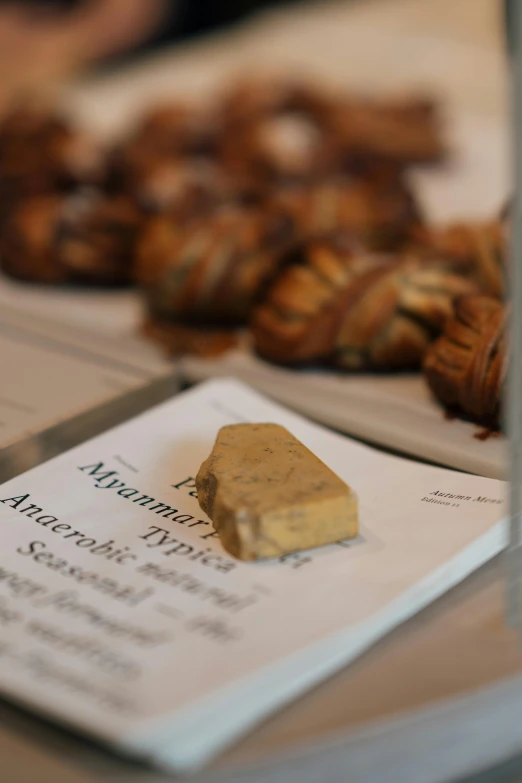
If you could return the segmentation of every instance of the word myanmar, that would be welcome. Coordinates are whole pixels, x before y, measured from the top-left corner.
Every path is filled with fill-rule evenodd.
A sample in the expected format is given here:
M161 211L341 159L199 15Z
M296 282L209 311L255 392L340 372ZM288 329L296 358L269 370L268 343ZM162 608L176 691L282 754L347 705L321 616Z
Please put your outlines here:
M159 501L153 497L142 493L137 489L127 486L125 482L120 479L118 471L114 470L107 470L103 462L77 468L93 477L96 488L115 490L118 495L131 501L164 518L170 518L171 520L190 528L198 526L210 526L210 521L196 519L192 514L180 513L179 509L174 508L167 504ZM201 539L215 538L218 534L213 530L200 536Z

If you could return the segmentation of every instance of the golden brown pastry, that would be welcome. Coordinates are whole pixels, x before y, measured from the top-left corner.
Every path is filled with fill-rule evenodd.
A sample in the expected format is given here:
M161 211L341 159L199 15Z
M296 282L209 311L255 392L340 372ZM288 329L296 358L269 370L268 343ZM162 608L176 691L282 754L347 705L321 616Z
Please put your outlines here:
M133 203L122 197L110 199L98 194L78 193L69 196L53 195L36 197L24 200L14 211L2 234L0 263L5 272L18 279L44 283L74 282L97 285L120 285L130 282L136 237L143 218Z
M462 414L476 422L492 428L499 428L501 395L507 367L506 346L506 307L496 299L484 296L463 297L456 303L454 316L447 321L443 334L429 349L423 363L424 374L435 397L450 411Z
M339 151L332 118L334 102L326 92L315 86L267 79L246 81L235 86L225 98L223 111L224 127L222 142L222 152L226 166L233 172L248 173L253 177L266 182L309 179L332 172L339 161Z
M230 87L223 97L223 120L227 126L248 123L264 117L288 111L292 111L315 115L328 112L334 104L334 96L326 90L324 86L313 81L292 77L288 78L275 76L261 77L253 75L238 81Z
M214 323L229 324L243 323L249 314L252 303L264 283L274 272L289 235L288 226L277 216L263 210L232 207L218 211L204 219L184 225L166 216L160 216L150 221L143 234L137 251L136 278L143 287L151 314L157 319L208 324Z
M167 356L175 357L185 355L193 355L208 359L217 357L240 344L240 335L238 330L230 329L221 329L213 327L198 326L147 319L142 328L143 335L161 346Z
M154 107L144 115L129 135L114 147L108 157L107 168L107 187L112 191L121 191L133 193L141 187L144 181L151 176L151 170L156 172L163 166L180 165L182 160L216 159L218 140L221 127L216 113L211 110L207 111L183 104L170 103Z
M363 97L346 97L328 93L324 88L303 82L265 79L243 81L230 91L224 102L224 150L228 165L250 169L257 177L275 180L309 180L346 169L351 171L368 161L393 162L402 168L413 163L438 162L446 153L437 106L433 101L420 97L374 100Z
M89 139L75 131L63 117L35 104L24 104L14 108L0 123L0 197L11 201L22 197L63 190L79 182L92 182L100 177L101 159L99 151Z
M221 204L235 201L239 196L230 180L219 166L204 158L190 159L184 159L151 161L135 179L132 190L133 195L138 204L148 212L166 212L174 217L185 219L200 216L214 209Z
M451 313L454 298L475 291L474 283L437 267L413 260L374 256L342 250L325 243L312 243L305 248L300 261L286 269L269 290L263 302L254 310L251 326L255 349L266 359L280 363L326 362L347 370L378 369L411 369L419 366L428 345L440 331Z
M505 294L507 243L507 228L505 222L499 221L478 223L457 223L438 231L421 230L417 232L423 248L433 257L437 257L450 268L475 280L483 293L500 299Z
M436 105L433 101L423 98L410 97L402 99L389 100L349 99L341 102L337 105L335 113L335 127L344 150L349 158L379 158L396 161L402 165L417 163L430 163L439 161L444 157L446 150L441 131L441 124Z
M165 102L149 109L141 119L132 137L134 141L146 143L160 153L164 153L175 156L184 155L199 155L210 154L215 151L218 136L221 130L221 122L219 114L212 106L205 107L195 106L185 103Z
M421 223L420 214L413 196L402 179L394 179L377 182L361 180L341 180L325 182L302 188L288 188L280 191L274 201L278 208L293 219L298 237L310 238L333 235L355 237L375 250L390 250L399 247Z

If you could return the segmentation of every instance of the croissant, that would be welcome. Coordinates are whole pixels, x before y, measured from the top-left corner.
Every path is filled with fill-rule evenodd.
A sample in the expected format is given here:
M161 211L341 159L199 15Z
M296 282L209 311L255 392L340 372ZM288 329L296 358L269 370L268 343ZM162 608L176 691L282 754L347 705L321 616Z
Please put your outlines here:
M507 224L501 220L481 223L458 223L438 231L418 230L417 235L426 251L434 257L438 257L451 269L474 279L482 293L501 299L505 292L507 259Z
M492 428L499 428L500 418L501 393L507 370L506 349L506 307L496 299L485 296L467 296L456 303L454 316L447 321L443 334L429 349L424 360L423 369L428 385L435 396L447 409L464 415L476 422Z
M51 195L26 199L14 211L2 235L0 262L5 272L16 278L34 282L49 283L75 282L98 285L120 285L130 282L135 240L143 217L133 204L124 198L109 199L101 195L79 193L71 196Z
M151 314L159 320L206 324L242 324L248 316L252 303L267 279L275 272L282 250L286 246L290 234L288 225L277 216L258 209L230 207L219 210L205 219L183 225L167 216L160 216L150 221L144 231L138 246L135 274L144 291Z
M357 180L342 180L326 182L303 188L289 188L281 190L274 200L278 209L291 217L295 224L297 236L310 238L331 235L344 235L358 238L374 250L392 250L401 245L421 223L421 216L413 195L401 178L376 182Z
M304 247L300 261L287 268L268 291L262 303L254 309L251 325L254 345L260 355L269 360L286 364L297 364L307 362L326 362L347 370L378 369L409 369L418 367L428 345L439 332L452 311L453 300L460 295L475 292L474 283L437 267L413 260L382 256L371 256L317 242Z

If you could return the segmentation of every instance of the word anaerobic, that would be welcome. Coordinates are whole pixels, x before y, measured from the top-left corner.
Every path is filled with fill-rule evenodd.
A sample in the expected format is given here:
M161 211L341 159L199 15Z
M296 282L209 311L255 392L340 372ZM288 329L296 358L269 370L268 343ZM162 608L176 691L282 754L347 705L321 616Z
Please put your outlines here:
M189 543L174 537L169 530L154 525L148 526L145 532L137 531L141 546L156 550L164 556L179 558L185 561L197 561L197 564L225 574L237 568L235 562L221 553L213 550L212 546L201 546L197 539L208 539L217 537L216 531L206 529L211 524L205 520L197 520L193 515L182 513L168 505L157 501L152 497L126 486L124 482L113 477L116 471L104 470L104 464L101 462L77 468L81 471L93 477L96 488L112 488L122 497L154 513L167 518L180 525L191 528L201 525L205 531L203 535L192 532L195 539ZM78 528L62 521L55 515L44 510L43 506L31 501L31 496L29 492L15 496L0 499L0 503L15 510L19 513L64 539L72 545L120 565L137 560L138 556L127 546L119 546L114 539L100 541ZM32 542L31 546L46 547L44 542Z

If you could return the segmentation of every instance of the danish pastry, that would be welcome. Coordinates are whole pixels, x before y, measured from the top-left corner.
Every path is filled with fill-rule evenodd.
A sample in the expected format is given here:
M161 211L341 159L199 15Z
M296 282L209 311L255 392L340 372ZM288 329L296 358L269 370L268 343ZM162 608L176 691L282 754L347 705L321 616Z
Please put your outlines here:
M300 262L288 267L269 290L262 303L254 309L251 325L254 345L260 355L269 360L285 364L324 362L346 370L378 369L385 370L413 369L419 366L428 345L440 331L451 314L454 298L476 290L472 282L442 269L418 261L384 256L371 256L321 243L313 243L304 248Z
M497 429L500 423L501 394L507 370L506 345L506 308L502 303L490 296L463 297L456 303L454 316L447 321L443 334L428 350L423 363L424 373L430 388L437 399L450 411L465 415L475 422Z

